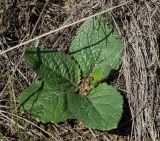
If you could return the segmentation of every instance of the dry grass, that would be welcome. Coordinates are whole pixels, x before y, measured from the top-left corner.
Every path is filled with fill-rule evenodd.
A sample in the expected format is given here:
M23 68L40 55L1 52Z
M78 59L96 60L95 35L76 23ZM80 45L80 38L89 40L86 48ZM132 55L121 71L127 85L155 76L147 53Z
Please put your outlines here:
M158 0L144 1L133 1L127 4L125 0L118 1L114 0L84 0L78 1L74 0L62 1L52 1L38 0L35 3L28 0L17 0L16 7L12 6L13 2L9 0L2 0L0 3L0 49L1 53L0 58L0 140L56 140L61 141L66 140L108 140L136 140L134 141L158 140L160 129L160 74L160 41L159 43L160 37L159 33L160 29L159 23L160 21L160 10L159 12L160 4ZM36 122L26 115L19 112L17 98L22 90L31 83L38 79L37 75L26 67L22 60L25 49L31 46L33 44L24 44L21 48L17 47L9 52L5 51L12 47L39 35L52 31L53 34L49 34L43 38L41 38L41 44L43 47L52 48L66 52L72 39L73 39L76 30L79 26L80 20L100 12L108 10L109 8L114 24L117 28L122 36L124 41L124 49L123 64L118 79L113 79L113 85L115 85L127 95L129 102L129 107L131 111L132 119L132 131L131 135L127 135L118 131L111 133L103 132L80 127L76 121L70 121L57 125L49 124L45 125ZM126 129L125 122L119 126ZM60 29L55 32L54 33L55 29ZM129 116L128 113L124 116ZM126 4L122 6L123 2ZM74 24L75 21L79 21Z
M124 74L126 82L126 89L128 93L128 97L129 99L131 112L133 120L132 121L133 125L132 130L132 139L142 141L150 140L150 139L154 141L160 139L160 129L159 125L160 121L160 115L159 111L160 107L160 76L159 78L160 72L160 44L159 40L160 22L160 2L157 0L151 1L142 1L133 3L128 6L124 7L124 9L119 9L119 12L115 13L115 17L119 18L120 14L120 10L124 15L123 16L124 20L121 20L123 32L124 40L124 56L123 60L124 60L123 66ZM124 13L127 8L129 10Z

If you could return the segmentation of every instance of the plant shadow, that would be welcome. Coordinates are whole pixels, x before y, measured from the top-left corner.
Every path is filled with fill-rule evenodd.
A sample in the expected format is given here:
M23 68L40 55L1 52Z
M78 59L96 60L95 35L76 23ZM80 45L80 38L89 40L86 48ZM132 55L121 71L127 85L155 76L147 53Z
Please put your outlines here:
M128 100L125 94L123 93L120 94L123 96L124 103L123 106L123 113L120 121L119 122L117 129L116 129L109 131L111 134L115 134L124 136L128 136L131 135L132 123L132 118L129 106Z
M131 135L132 123L132 118L130 109L127 96L127 93L123 92L125 91L118 90L123 97L123 102L124 100L123 107L123 113L120 121L119 121L117 129L116 129L109 131L109 133L114 134L120 135L123 136L127 136ZM115 82L119 76L119 69L118 71L116 70L112 70L110 74L106 79L105 81L106 83L111 85L111 84ZM124 83L125 79L124 81L124 78L121 80L119 81L123 81L119 83ZM121 76L123 77L125 76Z

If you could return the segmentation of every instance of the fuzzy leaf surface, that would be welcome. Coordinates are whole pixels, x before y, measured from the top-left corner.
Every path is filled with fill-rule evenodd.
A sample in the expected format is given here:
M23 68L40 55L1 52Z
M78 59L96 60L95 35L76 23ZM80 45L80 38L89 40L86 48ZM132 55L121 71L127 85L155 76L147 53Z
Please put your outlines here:
M59 92L55 90L50 88L47 84L41 81L38 81L31 85L22 92L19 98L19 100L21 107L21 111L29 113L38 121L45 123L49 122L56 123L65 121L67 119L73 118L71 113L68 110L68 103L66 93L62 92ZM72 95L71 93L70 95Z
M42 78L46 83L55 89L64 90L73 90L77 88L80 81L80 70L78 65L70 56L60 52L56 52L51 50L46 49L35 48L28 50L25 55L26 63L27 61L28 66L35 70Z
M87 127L102 130L106 130L115 129L117 126L122 114L123 108L123 101L122 97L118 91L114 88L105 84L100 84L99 86L92 90L88 96L72 95L73 96L69 95L67 96L71 97L67 99L73 99L75 100L69 103L69 108L73 115L75 115L75 117L84 123Z
M111 69L115 69L119 68L121 52L123 45L122 41L119 36L117 32L113 30L114 29L107 25L106 24L102 16L97 17L89 19L82 24L77 33L75 38L74 39L71 44L70 51L70 55L71 53L80 66L82 70L82 73L83 77L88 77L92 72L92 78L93 76L95 82L104 79L110 73Z

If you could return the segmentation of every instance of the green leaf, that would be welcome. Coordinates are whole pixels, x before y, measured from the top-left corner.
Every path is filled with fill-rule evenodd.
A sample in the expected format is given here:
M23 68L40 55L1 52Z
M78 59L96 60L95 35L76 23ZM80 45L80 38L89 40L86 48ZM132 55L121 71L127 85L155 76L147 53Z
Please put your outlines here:
M19 98L20 103L21 107L21 111L29 113L35 118L39 121L46 123L49 122L56 123L64 121L67 119L73 118L72 114L68 111L68 103L66 93L62 92L55 91L55 90L50 88L47 84L41 81L37 81L37 82L31 85L26 89L22 92Z
M99 86L92 90L88 96L72 95L66 95L70 98L67 99L73 99L75 100L69 103L69 108L73 115L75 115L75 117L83 122L87 127L92 128L103 130L107 130L114 129L116 128L121 117L123 109L123 101L122 97L118 91L112 87L107 85L108 84L100 84Z
M27 64L39 74L46 83L47 81L48 85L49 85L55 89L64 90L72 90L78 87L78 85L80 81L80 70L78 64L73 60L72 60L70 56L60 52L56 52L51 50L46 49L34 48L35 49L31 49L26 52L25 57Z
M80 66L82 70L83 77L88 77L92 72L92 77L94 78L94 82L99 81L105 78L110 73L111 69L118 69L121 62L120 60L121 52L123 45L122 41L119 36L117 32L112 28L106 24L102 16L98 16L100 17L92 18L83 23L81 27L79 29L75 38L71 43L70 52L73 56Z
M123 109L123 101L122 97L118 91L112 87L105 84L100 84L95 88L90 91L89 95L83 96L76 94L77 90L86 92L89 90L88 85L88 81L90 82L90 79L85 79L81 81L81 85L79 87L80 79L80 72L79 65L81 68L83 77L91 76L93 79L90 84L93 84L93 87L98 82L107 77L112 69L118 69L121 62L120 58L122 46L122 42L118 35L118 33L108 26L106 25L102 16L98 16L100 17L90 19L85 22L80 28L70 48L70 52L71 56L65 54L60 52L56 52L48 49L42 49L38 48L38 40L35 44L36 48L32 48L25 53L25 58L28 65L30 67L36 71L42 79L42 81L38 81L30 86L22 92L19 98L20 106L21 111L29 113L36 119L45 123L50 122L55 123L62 122L68 119L78 119L82 121L88 127L103 130L108 130L116 128L121 117ZM76 59L72 60L72 56Z

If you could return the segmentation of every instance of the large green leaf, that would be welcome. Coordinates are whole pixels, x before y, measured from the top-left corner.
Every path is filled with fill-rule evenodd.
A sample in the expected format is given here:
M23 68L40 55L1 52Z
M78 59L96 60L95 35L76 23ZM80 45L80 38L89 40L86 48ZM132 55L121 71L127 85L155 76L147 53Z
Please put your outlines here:
M81 27L80 27L74 40L72 41L70 49L70 54L72 54L82 69L83 77L87 77L88 76L92 73L92 77L93 77L95 82L103 79L110 73L111 69L117 69L119 66L120 62L120 58L121 52L123 45L122 41L119 36L118 33L105 23L103 18L104 17L100 16L96 18L92 18L83 23Z
M88 96L68 95L67 95L69 98L69 102L71 98L75 100L69 103L69 108L73 115L75 115L75 117L83 122L88 127L102 130L106 130L115 129L121 117L123 109L123 101L122 97L118 91L114 88L105 84L100 84L99 86L92 90Z
M31 85L26 89L22 92L19 98L20 103L21 107L21 111L23 111L29 113L35 118L39 121L41 121L45 123L49 122L56 123L64 121L67 119L73 118L72 114L68 111L68 104L67 97L65 92L59 92L52 89L45 83L41 81L37 81L37 82Z
M80 81L80 70L78 64L73 60L72 60L70 56L60 52L55 52L51 50L46 49L34 48L35 49L31 49L26 52L25 57L27 64L39 74L46 83L55 89L64 90L71 90L77 88Z

